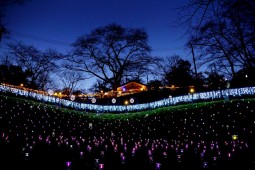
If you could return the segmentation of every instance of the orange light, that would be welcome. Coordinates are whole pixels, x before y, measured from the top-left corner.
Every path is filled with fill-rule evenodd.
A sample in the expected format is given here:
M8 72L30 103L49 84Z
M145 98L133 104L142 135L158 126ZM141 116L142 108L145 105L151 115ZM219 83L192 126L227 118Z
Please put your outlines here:
M194 93L195 91L194 87L193 89L192 87L190 90L190 93Z

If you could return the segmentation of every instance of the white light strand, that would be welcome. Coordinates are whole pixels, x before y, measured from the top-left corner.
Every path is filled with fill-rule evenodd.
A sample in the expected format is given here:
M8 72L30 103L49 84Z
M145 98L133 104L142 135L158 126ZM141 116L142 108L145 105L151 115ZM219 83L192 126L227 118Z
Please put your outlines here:
M157 101L149 103L138 104L128 105L127 106L121 105L100 105L94 104L80 103L73 101L58 98L54 96L51 96L37 93L25 90L12 87L8 85L1 84L0 87L0 91L5 92L10 92L17 95L20 95L28 97L28 96L44 102L50 102L55 103L60 105L72 107L77 109L93 111L102 112L126 112L153 109L160 107L174 105L183 102L191 102L194 100L218 99L223 98L228 98L229 96L233 96L233 97L237 96L250 95L255 95L255 87L248 87L231 89L212 91L209 92L195 93L181 96L173 97Z

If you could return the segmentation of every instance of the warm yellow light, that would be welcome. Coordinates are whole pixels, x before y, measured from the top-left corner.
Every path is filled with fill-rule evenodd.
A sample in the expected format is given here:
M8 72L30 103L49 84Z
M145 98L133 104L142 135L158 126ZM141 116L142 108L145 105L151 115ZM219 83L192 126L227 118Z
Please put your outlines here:
M23 87L24 86L21 82L20 86Z
M190 91L190 93L194 93L195 92L194 88L191 88Z
M126 105L128 105L128 101L127 100L123 103Z
M236 135L232 135L232 139L235 140L239 139L238 138L238 136Z

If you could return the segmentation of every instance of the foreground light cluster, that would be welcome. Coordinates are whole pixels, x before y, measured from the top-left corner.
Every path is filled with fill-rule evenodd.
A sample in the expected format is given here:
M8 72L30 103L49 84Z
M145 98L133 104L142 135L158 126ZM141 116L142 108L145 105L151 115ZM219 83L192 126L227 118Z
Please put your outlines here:
M13 93L17 95L22 95L27 97L31 97L44 102L50 102L58 104L65 106L71 107L76 109L93 111L100 112L122 112L139 111L143 110L154 109L160 107L173 105L184 102L191 102L194 100L200 100L217 99L224 98L241 96L248 95L255 95L255 87L249 87L230 89L221 90L206 92L196 93L175 97L169 97L169 98L153 102L141 104L125 105L100 105L94 104L80 103L55 97L55 96L40 94L33 92L28 91L11 87L10 86L0 85L0 91Z
M209 102L205 105L195 104L196 107L189 107L185 105L178 107L147 112L147 116L135 114L136 116L130 115L117 115L108 119L98 117L94 118L89 116L58 107L48 106L44 104L26 100L14 99L0 94L0 149L1 165L7 165L8 169L15 169L12 165L28 170L85 170L112 170L116 169L121 170L143 169L147 170L192 169L201 170L232 169L238 167L237 169L255 169L254 165L255 157L254 153L255 143L254 133L255 125L255 99L250 99L229 100L218 102Z

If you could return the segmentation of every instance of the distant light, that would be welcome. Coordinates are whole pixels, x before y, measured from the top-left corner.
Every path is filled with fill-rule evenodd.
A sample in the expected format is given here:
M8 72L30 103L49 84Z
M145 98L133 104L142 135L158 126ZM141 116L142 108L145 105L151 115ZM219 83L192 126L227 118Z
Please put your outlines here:
M195 91L195 89L194 88L190 88L190 93L194 93Z
M156 170L160 170L161 163L160 165L160 163L156 163Z
M249 75L245 75L246 79L248 76Z
M113 105L114 104L116 103L116 99L114 97L112 100Z
M71 162L69 160L67 163L66 161L66 166L69 167L71 166Z
M23 87L24 86L21 82L20 86Z
M71 95L70 98L72 101L75 100L75 95Z
M131 98L130 101L130 103L134 103L134 98Z
M104 169L104 164L99 164L99 169L102 170Z
M50 89L49 88L48 93L49 95L53 95L54 93L54 91Z
M91 123L89 123L89 129L92 129L93 128L93 124Z
M126 105L128 105L128 101L127 100L123 103Z
M92 103L96 103L96 98L92 98L91 101Z
M232 139L235 140L239 139L238 138L238 135L232 135Z

